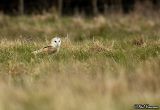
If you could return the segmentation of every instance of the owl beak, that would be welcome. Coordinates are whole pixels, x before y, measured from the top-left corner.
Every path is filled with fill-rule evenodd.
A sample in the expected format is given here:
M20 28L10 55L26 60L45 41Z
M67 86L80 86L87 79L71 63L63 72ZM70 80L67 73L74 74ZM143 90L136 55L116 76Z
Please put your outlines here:
M58 44L57 43L56 48L60 47L60 44Z

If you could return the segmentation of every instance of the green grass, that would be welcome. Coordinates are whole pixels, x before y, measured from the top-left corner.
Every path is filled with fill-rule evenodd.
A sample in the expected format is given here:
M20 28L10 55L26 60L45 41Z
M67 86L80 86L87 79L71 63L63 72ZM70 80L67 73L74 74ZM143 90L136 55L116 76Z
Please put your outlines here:
M154 18L140 16L134 18L135 15L126 16L118 15L114 18L110 17L102 17L102 16L94 18L68 17L58 18L50 14L46 14L48 15L12 17L3 15L0 15L1 34L0 37L0 89L0 109L5 110L84 110L104 110L108 109L113 110L132 110L134 104L141 103L155 105L159 105L160 77L159 73L160 63L160 46L159 21ZM40 54L36 56L31 53L33 51L46 45L53 36L58 34L62 36L62 45L59 53L51 55ZM133 41L142 37L145 43L141 45L135 45ZM68 33L68 39L66 37Z

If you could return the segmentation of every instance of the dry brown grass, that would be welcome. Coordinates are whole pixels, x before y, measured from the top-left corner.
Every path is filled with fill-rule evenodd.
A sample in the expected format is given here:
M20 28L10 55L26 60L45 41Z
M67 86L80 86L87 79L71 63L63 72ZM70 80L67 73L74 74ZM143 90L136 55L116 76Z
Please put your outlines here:
M43 16L31 16L31 18L26 16L14 18L0 15L0 25L2 25L1 32L5 33L6 37L1 36L0 47L0 110L65 110L107 110L105 109L114 110L129 110L133 109L134 104L140 103L144 104L159 105L160 99L160 86L159 88L160 80L159 70L160 66L160 57L159 22L155 16L155 19L149 17L147 18L132 15L131 17L119 15L116 17L110 16L109 18L100 16L93 19L81 18L63 18L59 19L51 15ZM60 33L62 36L62 46L59 53L55 55L39 55L35 56L31 54L32 51L47 44L54 33ZM145 38L141 41L141 35ZM32 39L27 40L28 37Z

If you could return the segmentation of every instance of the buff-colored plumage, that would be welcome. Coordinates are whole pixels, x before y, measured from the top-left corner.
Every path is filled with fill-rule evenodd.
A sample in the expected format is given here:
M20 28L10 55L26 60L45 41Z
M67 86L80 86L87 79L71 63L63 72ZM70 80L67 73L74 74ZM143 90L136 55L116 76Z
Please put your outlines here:
M43 53L49 54L56 53L59 51L61 43L61 39L58 37L56 37L52 39L50 45L42 48L38 50L31 52L36 55L36 54Z

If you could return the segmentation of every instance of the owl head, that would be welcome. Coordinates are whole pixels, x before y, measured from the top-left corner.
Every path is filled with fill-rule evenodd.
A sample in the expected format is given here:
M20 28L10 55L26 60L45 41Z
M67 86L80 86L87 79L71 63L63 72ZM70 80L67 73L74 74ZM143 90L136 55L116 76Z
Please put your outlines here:
M59 48L61 44L61 40L60 37L56 37L52 38L51 42L51 46L56 47L54 48Z

